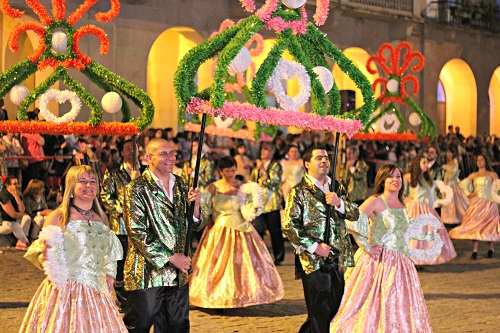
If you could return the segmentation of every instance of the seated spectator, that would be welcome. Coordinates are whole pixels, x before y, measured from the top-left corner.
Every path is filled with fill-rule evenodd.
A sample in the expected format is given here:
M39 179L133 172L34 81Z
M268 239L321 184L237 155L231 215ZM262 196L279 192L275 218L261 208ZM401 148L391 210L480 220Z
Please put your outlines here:
M16 248L26 249L30 244L28 237L31 221L30 215L25 214L25 208L19 194L19 183L17 178L11 176L7 176L4 182L4 186L0 192L0 215L2 220L2 224L0 227L0 234L4 235L13 234L18 240L16 244Z
M38 235L41 229L46 218L51 211L51 209L48 209L47 203L45 197L45 186L44 182L38 179L32 179L23 193L23 201L25 208L25 213L29 215L34 223L32 225L30 233L30 240L34 240L38 238Z
M63 195L63 191L58 188L51 188L47 197L47 205L49 209L55 209L62 203Z

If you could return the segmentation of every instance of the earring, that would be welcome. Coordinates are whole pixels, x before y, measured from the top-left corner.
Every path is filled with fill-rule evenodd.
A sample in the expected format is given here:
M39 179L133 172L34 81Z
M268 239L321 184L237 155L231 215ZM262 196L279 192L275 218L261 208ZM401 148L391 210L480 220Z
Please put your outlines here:
M70 198L73 198L73 193L71 193L70 196Z

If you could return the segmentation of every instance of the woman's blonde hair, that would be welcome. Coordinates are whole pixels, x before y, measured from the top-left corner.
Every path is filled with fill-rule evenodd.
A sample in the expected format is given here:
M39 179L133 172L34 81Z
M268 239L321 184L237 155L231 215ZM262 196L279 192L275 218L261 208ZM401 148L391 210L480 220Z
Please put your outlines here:
M97 172L91 167L87 165L77 165L79 166L74 166L69 169L66 175L65 184L65 188L61 205L60 204L61 214L59 221L60 226L64 226L68 223L70 215L70 208L72 204L74 192L74 188L81 178L87 173L91 176L95 177L97 182L98 176ZM101 207L98 199L99 191L99 184L97 183L96 196L93 201L92 209L102 220L105 224L109 226L107 217Z
M35 194L36 196L38 194L40 190L44 189L45 185L43 181L38 179L31 179L28 184L27 187L23 193L23 197L31 196L31 197L35 198Z

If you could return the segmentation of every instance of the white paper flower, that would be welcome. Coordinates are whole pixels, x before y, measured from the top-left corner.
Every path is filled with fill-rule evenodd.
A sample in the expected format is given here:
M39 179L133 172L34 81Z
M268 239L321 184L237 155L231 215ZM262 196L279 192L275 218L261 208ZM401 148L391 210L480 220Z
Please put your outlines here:
M396 93L399 89L399 82L395 79L391 79L387 81L386 86L387 90L392 93Z
M500 179L498 179L494 181L491 188L491 195L493 200L498 204L500 204L500 194L499 196L500 188Z
M29 92L28 88L23 85L16 85L12 87L10 91L9 96L11 100L14 104L19 106L26 97L28 96Z
M409 115L409 123L413 126L419 126L421 123L421 119L418 114L419 113L414 112Z
M40 113L44 119L48 121L57 123L70 122L74 121L77 117L80 111L81 107L81 101L79 97L74 92L66 90L61 91L51 88L44 93L40 97L39 105ZM48 110L47 106L48 102L53 99L55 100L60 104L69 101L72 107L70 111L62 116L57 117Z
M379 119L377 124L380 133L395 133L399 129L400 125L399 119L397 117L394 113L387 113Z
M262 189L257 183L253 182L249 182L241 185L238 192L238 196L240 201L241 212L244 219L249 222L253 221L256 217L260 214L259 209L262 205ZM247 194L251 194L252 198L252 203L247 203Z
M414 219L414 221L408 227L405 233L405 239L408 249L410 257L419 261L425 261L433 259L440 255L443 244L443 241L437 231L443 227L439 220L435 216L428 214L423 214ZM429 227L433 230L433 238L431 247L425 250L413 248L410 244L410 240L414 239L421 240L425 232Z
M223 129L229 128L232 124L234 120L233 118L229 118L229 117L223 120L222 117L218 116L217 115L214 119L215 126L218 128Z
M50 281L54 284L56 288L60 290L64 288L68 279L68 271L64 254L64 241L62 229L57 226L50 225L43 228L39 235L40 239L50 246L46 251L47 260L42 263L44 271Z
M280 59L272 75L267 82L271 90L282 107L287 110L296 111L306 103L310 96L311 85L310 78L304 66L294 61L291 61ZM294 78L297 77L299 88L299 93L292 97L288 96L285 91L282 84L281 80L292 79Z
M446 206L450 204L452 200L453 196L453 192L450 186L446 185L443 181L437 179L436 184L436 185L439 190L443 195L443 198L441 199L436 200L433 205L435 207Z

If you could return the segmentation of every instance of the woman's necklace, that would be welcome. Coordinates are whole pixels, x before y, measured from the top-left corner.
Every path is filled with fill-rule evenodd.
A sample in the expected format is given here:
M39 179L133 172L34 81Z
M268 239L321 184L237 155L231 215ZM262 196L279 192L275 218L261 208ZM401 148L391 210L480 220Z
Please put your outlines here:
M73 207L82 215L87 218L87 219L89 223L91 216L92 218L93 212L92 208L89 210L85 210L79 207L74 204L72 204L72 208Z

